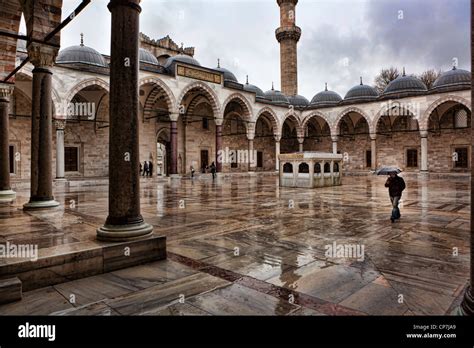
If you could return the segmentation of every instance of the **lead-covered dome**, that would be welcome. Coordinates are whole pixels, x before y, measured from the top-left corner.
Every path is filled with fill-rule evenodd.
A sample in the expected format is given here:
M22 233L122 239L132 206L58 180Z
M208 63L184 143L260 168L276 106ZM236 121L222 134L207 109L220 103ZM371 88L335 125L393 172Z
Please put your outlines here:
M344 101L368 101L377 99L379 95L378 94L374 87L368 85L364 85L362 81L362 77L361 76L360 84L351 88L346 94L344 98Z
M248 79L248 75L247 77L246 83L243 87L245 91L255 93L256 95L256 97L262 98L266 98L265 93L258 87L249 83Z
M265 97L275 104L285 105L289 105L289 101L288 97L284 95L281 91L275 90L273 86L272 85L272 89L266 92L265 93Z
M224 81L230 81L238 83L238 81L235 75L229 70L221 67L220 64L220 60L218 60L218 65L214 70L218 71L222 73L224 78Z
M83 36L81 33L81 44L76 46L71 46L64 49L60 51L56 59L56 64L68 64L79 63L96 66L103 67L108 67L107 63L103 56L99 52L92 48L84 45L83 40Z
M390 82L384 90L383 95L404 94L416 94L423 93L427 91L427 87L421 80L416 77L412 76L406 76L405 71L403 69L403 75L398 77L394 80Z
M141 48L139 50L139 61L145 63L155 65L159 65L158 59L149 51L145 49Z
M294 95L296 96L288 96L289 104L294 106L295 107L306 107L309 105L309 101L304 96L298 95Z
M471 87L471 72L462 69L458 69L454 66L453 69L445 72L440 75L433 84L433 89L436 89L452 87Z
M179 54L175 56L173 56L168 58L164 66L167 69L169 69L177 63L180 62L197 66L201 66L201 65L197 60L192 57L188 55L183 54Z
M328 90L327 88L327 84L326 83L325 90L316 94L312 99L310 105L313 106L317 106L334 105L338 104L342 100L341 96L337 93L333 91Z

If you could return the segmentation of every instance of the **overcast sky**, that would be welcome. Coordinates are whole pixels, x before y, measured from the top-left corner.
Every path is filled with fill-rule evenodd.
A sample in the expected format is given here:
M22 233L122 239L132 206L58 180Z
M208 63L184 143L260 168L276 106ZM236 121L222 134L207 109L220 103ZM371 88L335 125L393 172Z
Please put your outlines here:
M400 69L405 66L408 74L419 73L430 68L446 70L451 68L453 57L457 57L460 68L470 69L470 0L299 0L296 11L296 20L302 31L302 37L298 45L299 93L310 99L328 83L329 88L344 96L348 89L359 83L359 76L363 76L364 84L373 84L374 77L382 67L396 66ZM279 24L279 10L276 0L142 0L141 31L152 38L160 38L169 35L177 43L196 47L195 57L203 66L216 67L218 57L222 65L232 71L243 84L248 73L251 82L266 91L274 80L276 89L280 89L279 46L274 33ZM110 53L110 14L106 6L108 0L95 0L62 32L61 45L65 47L78 44L80 40L80 33L84 32L85 44L104 54ZM78 0L64 0L63 19L82 1Z

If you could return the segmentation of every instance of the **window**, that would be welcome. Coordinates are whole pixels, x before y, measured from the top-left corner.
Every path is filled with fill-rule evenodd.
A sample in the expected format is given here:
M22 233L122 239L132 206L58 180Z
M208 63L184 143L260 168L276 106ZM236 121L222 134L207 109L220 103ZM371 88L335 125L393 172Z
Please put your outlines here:
M15 172L15 154L14 147L15 146L11 145L9 147L9 170L10 174L14 174Z
M468 168L468 163L469 165L468 158L468 148L466 147L462 147L464 148L455 148L455 152L457 153L457 161L454 162L454 167L457 168Z
M318 163L316 163L314 167L314 173L319 174L321 173L321 165Z
M209 128L209 121L205 116L202 120L202 128L208 130Z
M325 163L324 168L324 173L330 173L330 165L329 163Z
M79 156L79 148L77 147L65 147L65 171L68 172L75 172L79 171L79 166L78 162Z
M413 168L414 167L418 167L418 153L417 149L407 149L406 166L409 167Z
M338 163L334 163L334 172L337 173L339 172L339 164Z
M299 173L309 173L309 167L307 163L301 163L299 166Z
M257 154L257 168L263 168L263 153L262 151L258 151Z
M371 168L372 166L372 152L371 150L367 150L366 153L366 166L367 168Z
M291 163L285 163L283 167L283 172L286 173L293 173L293 167Z

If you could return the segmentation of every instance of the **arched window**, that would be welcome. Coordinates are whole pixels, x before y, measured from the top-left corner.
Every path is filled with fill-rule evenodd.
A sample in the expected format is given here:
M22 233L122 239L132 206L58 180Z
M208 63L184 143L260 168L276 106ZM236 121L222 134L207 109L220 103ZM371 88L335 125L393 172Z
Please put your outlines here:
M339 163L335 162L337 163L334 163L334 172L338 173L339 171Z
M309 173L309 165L306 163L301 163L299 166L299 173Z
M314 167L314 173L316 174L320 174L321 172L321 167L320 163L316 163Z
M283 173L293 173L293 165L290 163L285 163L283 166Z
M330 165L329 163L325 163L324 168L324 173L330 173Z

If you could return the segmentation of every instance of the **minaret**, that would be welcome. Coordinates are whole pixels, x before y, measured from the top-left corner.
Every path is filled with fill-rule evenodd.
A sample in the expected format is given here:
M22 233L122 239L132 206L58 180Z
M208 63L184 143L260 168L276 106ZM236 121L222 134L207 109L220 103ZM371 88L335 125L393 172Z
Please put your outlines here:
M295 25L295 7L299 0L276 0L280 8L280 26L276 31L276 37L280 45L281 84L281 87L283 94L290 96L298 95L297 64L297 44L301 35L301 29Z

